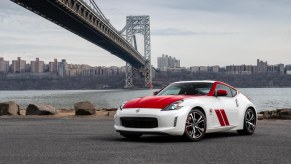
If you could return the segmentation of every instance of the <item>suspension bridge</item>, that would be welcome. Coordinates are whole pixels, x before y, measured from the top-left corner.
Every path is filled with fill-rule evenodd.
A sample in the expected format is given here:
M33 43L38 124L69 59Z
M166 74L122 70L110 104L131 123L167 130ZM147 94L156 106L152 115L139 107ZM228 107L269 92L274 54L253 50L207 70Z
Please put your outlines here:
M151 64L151 53L150 30L150 20L149 16L126 16L126 26L120 31L116 30L114 27L104 15L94 0L10 0L13 2L62 27L81 37L106 50L112 54L126 61L126 71L125 88L129 88L133 87L133 74L138 70L143 73L145 87L150 87L152 83ZM144 52L141 54L137 49L135 36L138 32L144 36Z

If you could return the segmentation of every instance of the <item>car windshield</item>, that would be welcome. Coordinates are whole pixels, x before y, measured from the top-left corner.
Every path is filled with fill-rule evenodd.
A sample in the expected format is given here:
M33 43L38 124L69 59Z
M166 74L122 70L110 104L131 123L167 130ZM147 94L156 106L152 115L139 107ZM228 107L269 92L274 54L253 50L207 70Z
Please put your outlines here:
M211 86L212 88L213 83L209 83L193 82L192 83L188 82L186 83L175 83L171 84L165 88L160 91L157 95L206 95L210 92Z

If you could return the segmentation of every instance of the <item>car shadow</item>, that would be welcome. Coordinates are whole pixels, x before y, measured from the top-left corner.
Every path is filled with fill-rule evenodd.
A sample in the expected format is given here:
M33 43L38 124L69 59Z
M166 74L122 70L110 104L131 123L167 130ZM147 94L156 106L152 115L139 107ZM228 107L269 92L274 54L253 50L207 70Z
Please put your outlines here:
M236 132L217 132L215 133L210 133L206 134L204 140L211 139L216 139L225 138L234 137L238 137L242 135L240 135Z
M99 140L113 142L127 142L146 143L164 143L183 142L190 142L184 138L180 136L159 135L145 135L138 139L128 139L122 136L119 136L118 134L113 136L108 137L102 136L104 137L94 137L89 139L95 140ZM203 142L203 141L220 139L222 138L237 137L242 136L234 132L220 132L216 133L212 133L206 134L204 138L198 142Z

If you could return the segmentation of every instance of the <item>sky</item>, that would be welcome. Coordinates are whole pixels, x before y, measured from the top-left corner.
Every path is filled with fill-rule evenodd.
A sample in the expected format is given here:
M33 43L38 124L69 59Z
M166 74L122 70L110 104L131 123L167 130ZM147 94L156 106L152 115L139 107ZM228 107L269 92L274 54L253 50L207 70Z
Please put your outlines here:
M138 0L95 0L95 1L103 13L117 30L121 30L125 25L127 15L149 15L151 28L151 51L152 63L156 68L157 64L157 58L163 54L169 55L180 59L182 67L221 65L219 66L249 64L255 65L257 58L268 62L270 64L291 64L291 0L178 0L148 0L144 1ZM19 56L28 61L33 60L38 57L47 63L55 58L60 59L67 59L67 63L82 64L88 64L94 66L121 66L126 65L124 61L95 45L35 14L19 6L8 0L0 0L0 57L10 61L15 59Z

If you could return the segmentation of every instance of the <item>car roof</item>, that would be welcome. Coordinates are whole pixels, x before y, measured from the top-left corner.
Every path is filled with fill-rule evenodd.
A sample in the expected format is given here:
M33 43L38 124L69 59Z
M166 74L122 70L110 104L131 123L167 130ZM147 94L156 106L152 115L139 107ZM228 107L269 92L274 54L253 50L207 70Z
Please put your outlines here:
M174 82L171 84L184 83L216 83L225 85L235 90L238 90L236 88L224 82L220 81L206 80L193 80L191 81L182 81Z
M214 83L218 81L208 80L194 80L192 81L183 81L173 82L176 83L191 83L195 82L200 83Z

